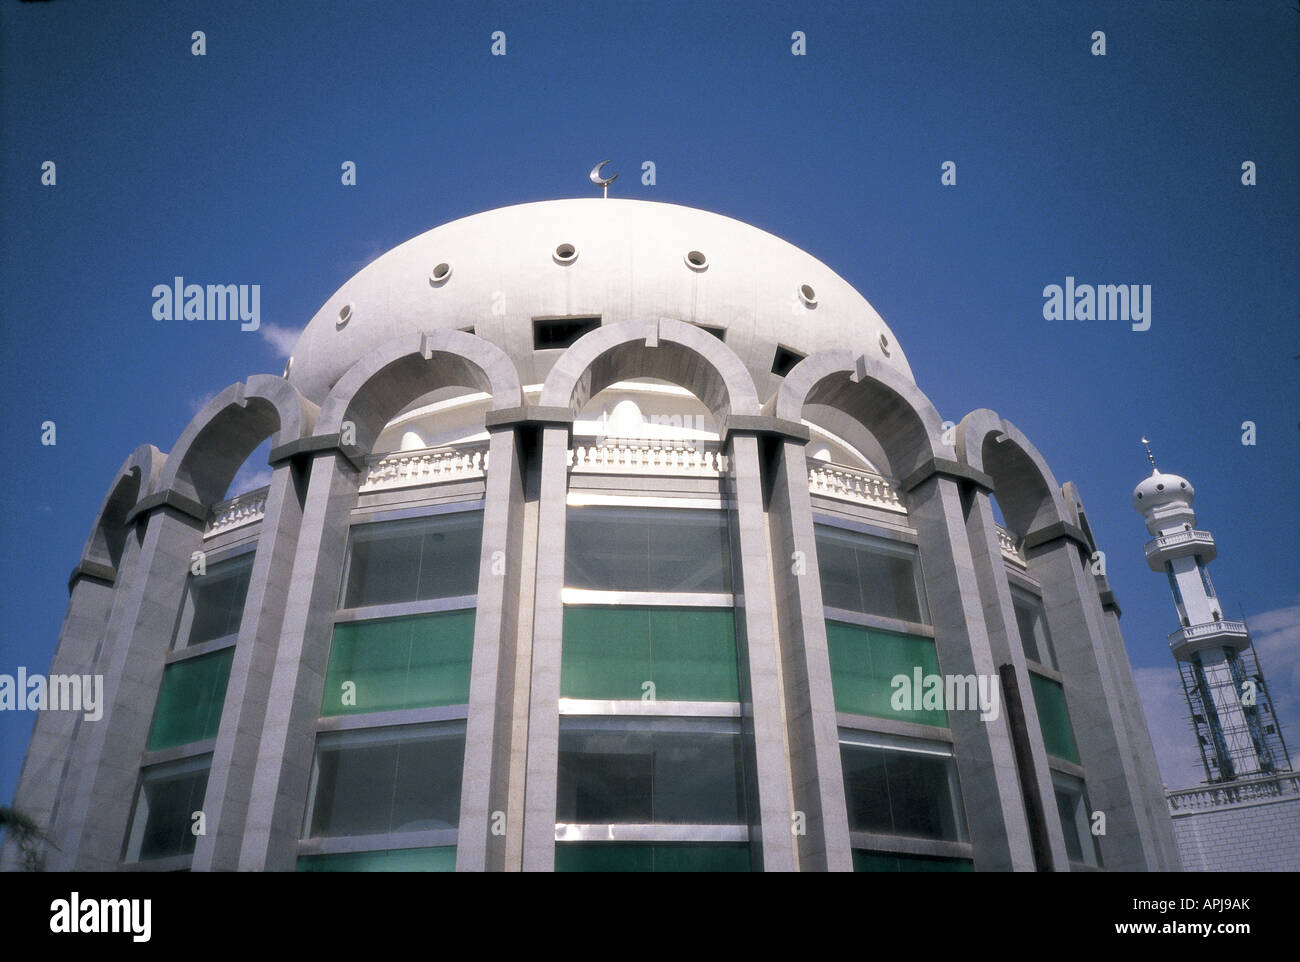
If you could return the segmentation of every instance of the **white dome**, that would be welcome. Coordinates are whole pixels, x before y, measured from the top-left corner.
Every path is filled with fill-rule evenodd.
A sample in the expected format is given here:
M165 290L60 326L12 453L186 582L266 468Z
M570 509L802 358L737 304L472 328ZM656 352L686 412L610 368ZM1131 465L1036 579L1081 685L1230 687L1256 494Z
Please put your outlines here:
M1195 492L1190 482L1180 476L1161 473L1154 469L1151 476L1143 480L1135 489L1133 495L1133 507L1140 512L1147 513L1155 508L1174 503L1180 503L1190 506L1194 500Z
M772 368L779 345L799 357L830 348L846 348L872 357L912 379L910 368L890 329L857 291L820 261L775 236L722 215L674 205L632 200L590 198L539 202L487 211L437 227L386 252L344 284L308 324L294 349L287 378L305 395L319 404L342 374L366 353L399 336L439 328L469 329L503 349L514 360L524 384L543 382L560 350L534 350L534 318L599 315L605 325L632 318L670 317L716 329L747 366L763 398L778 386Z

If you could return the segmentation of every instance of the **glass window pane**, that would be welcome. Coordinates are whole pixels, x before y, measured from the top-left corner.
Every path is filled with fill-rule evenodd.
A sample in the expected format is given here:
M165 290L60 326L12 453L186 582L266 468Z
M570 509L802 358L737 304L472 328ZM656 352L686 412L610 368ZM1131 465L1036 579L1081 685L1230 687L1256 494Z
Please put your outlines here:
M1063 687L1060 683L1030 672L1031 687L1046 751L1051 755L1079 764L1079 758L1066 703Z
M714 510L599 506L572 508L568 512L566 531L565 584L569 587L601 590L727 593L731 591L728 522L727 512Z
M171 663L165 667L148 743L148 750L157 750L215 737L218 731L235 648L231 646L202 656Z
M817 525L815 529L824 606L919 623L928 623L917 552L914 546L824 525Z
M569 606L565 608L561 690L563 697L599 699L642 699L647 681L654 683L656 700L733 701L738 699L738 675L734 613L731 608L651 608L643 606Z
M1095 866L1098 862L1086 801L1083 782L1079 779L1053 770L1052 777L1056 802L1064 835L1065 843L1069 860Z
M737 824L745 823L742 752L738 725L732 720L679 719L562 718L560 731L557 822L606 824L619 823Z
M380 834L457 828L464 754L464 723L449 723L331 733L318 735L313 797L309 806L309 837Z
M972 860L963 858L892 853L854 849L852 853L854 872L973 872L974 868Z
M481 539L482 511L471 511L386 522L359 524L351 529L341 608L346 608L473 595L477 593Z
M938 707L925 708L924 696L919 703L915 697L914 672L917 667L922 671L922 695L926 676L937 676L939 667L934 642L930 639L828 621L826 627L836 711L947 727L947 716L941 702ZM907 679L908 702L899 701L900 705L910 706L897 710L893 707L896 689L891 682L900 674Z
M450 872L455 870L456 846L451 846L435 847L318 855L299 857L296 868L297 872Z
M193 853L197 837L193 833L193 813L203 809L211 757L206 755L169 764L153 766L143 770L127 844L126 861L141 861Z
M1040 598L1013 586L1011 592L1018 630L1026 658L1051 668L1055 669L1056 665L1045 615Z
M951 755L905 751L842 740L840 745L850 830L959 841L964 838L964 822L961 813L961 802Z
M626 844L563 842L556 845L555 871L562 872L747 872L751 866L748 843L720 844L699 843L681 844Z
M335 626L321 712L323 716L362 713L468 703L475 616L474 610L460 610L401 618L339 624Z
M237 634L240 626L255 553L248 552L234 559L211 565L203 576L190 575L187 582L186 593L174 647L183 648Z

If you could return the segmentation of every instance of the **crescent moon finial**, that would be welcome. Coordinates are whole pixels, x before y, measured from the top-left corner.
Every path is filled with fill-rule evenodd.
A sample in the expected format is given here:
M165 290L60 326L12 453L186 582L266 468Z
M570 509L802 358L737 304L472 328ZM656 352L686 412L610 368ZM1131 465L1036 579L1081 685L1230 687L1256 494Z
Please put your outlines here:
M619 175L615 173L612 177L606 178L601 177L602 168L612 161L604 160L591 169L589 178L594 185L603 188L605 197L608 197L608 187Z

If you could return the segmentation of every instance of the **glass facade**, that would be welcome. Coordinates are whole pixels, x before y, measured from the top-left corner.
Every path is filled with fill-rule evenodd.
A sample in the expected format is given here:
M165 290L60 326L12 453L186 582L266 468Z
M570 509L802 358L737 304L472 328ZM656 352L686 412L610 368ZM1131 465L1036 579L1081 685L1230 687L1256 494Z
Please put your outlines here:
M450 872L455 870L456 847L452 846L433 847L312 855L299 857L296 868L298 872Z
M587 506L568 510L565 559L565 581L566 587L614 591L710 593L731 593L731 565L727 515L724 511L662 507Z
M923 677L937 675L939 666L934 643L931 639L828 621L826 627L836 711L947 727L947 716L941 702L937 707L926 708L924 701L913 698L915 671L920 668ZM902 690L892 683L901 677L905 682L909 700L895 699L895 692Z
M943 744L843 729L840 733L840 749L850 830L949 841L965 841L965 827L960 790L951 747Z
M321 716L364 713L468 703L475 616L474 609L469 609L371 621L339 623L335 626L325 685Z
M556 872L746 872L751 870L751 858L748 844L629 844L569 842L557 845L555 868Z
M340 607L349 608L475 595L477 591L482 521L482 511L466 511L400 520L357 524L351 530Z
M211 761L211 755L201 755L170 763L143 768L130 828L128 833L124 861L136 862L193 854L196 842L194 814L202 811Z
M148 750L159 750L213 738L217 735L235 649L231 646L211 653L174 662L165 667L148 743Z
M741 824L745 823L744 771L739 722L732 719L681 718L569 717L561 718L556 822L579 824Z
M306 822L308 837L375 835L457 828L464 754L464 726L463 722L376 728L319 734Z
M1099 865L1099 858L1091 826L1083 780L1053 770L1052 777L1056 804L1064 835L1069 861L1095 867Z
M1012 584L1011 594L1018 630L1025 657L1031 661L1056 670L1057 665L1045 614L1041 600L1036 596Z
M914 546L827 525L816 525L815 530L823 603L826 607L916 623L929 623L925 600L918 553Z
M1050 755L1078 764L1079 758L1066 704L1064 689L1061 683L1030 671L1030 681L1046 751Z
M854 849L852 855L854 872L890 872L894 873L941 872L974 872L973 860L963 858L893 853Z
M254 559L254 552L247 552L229 560L211 565L203 575L190 575L187 581L186 591L173 647L178 649L237 636L241 622Z

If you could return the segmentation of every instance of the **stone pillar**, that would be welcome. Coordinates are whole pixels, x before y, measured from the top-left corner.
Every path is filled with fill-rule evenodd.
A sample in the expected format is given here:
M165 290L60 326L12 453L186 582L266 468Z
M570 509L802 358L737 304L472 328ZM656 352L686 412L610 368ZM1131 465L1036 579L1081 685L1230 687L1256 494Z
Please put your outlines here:
M519 614L523 542L524 487L515 430L508 424L491 427L476 613L456 861L456 871L504 870L507 866L507 842L511 819L522 821L522 812L509 804L516 663L516 636Z
M204 805L208 833L196 839L192 871L233 871L237 869L255 768L261 742L302 517L301 495L305 482L300 469L288 458L275 465L267 496L242 619L214 749Z
M1069 871L1069 863L1047 756L1007 577L989 492L977 488L970 493L971 503L966 515L966 526L992 655L997 666L1010 665L1015 678L1024 718L1027 763L1018 773L1023 790L1039 807L1039 820L1044 836L1041 840L1044 869ZM1029 864L1016 864L1017 869L1034 870L1032 843ZM1026 811L1026 829L1029 825L1029 816ZM1007 707L1004 690L1003 711Z
M775 462L767 521L771 536L778 634L794 808L806 815L806 834L796 838L799 869L806 871L852 871L851 847L817 553L803 439L787 436L781 440L779 457Z
M916 470L904 481L909 517L918 534L922 570L940 667L943 674L999 676L982 609L977 570L968 541L959 482L992 488L991 479L957 462L932 462ZM998 718L983 721L978 710L948 711L948 724L954 740L954 753L962 790L966 821L977 866L983 871L1033 870L1034 865L1009 723L1000 701Z
M777 620L767 519L765 515L758 438L752 433L733 433L728 425L729 456L734 487L737 541L732 544L733 570L740 570L739 583L733 585L748 684L741 693L745 735L752 740L752 760L755 767L756 797L750 800L759 810L747 813L751 827L751 846L761 845L761 868L766 871L794 871L796 867L791 805L790 768L784 742Z
M1024 549L1032 576L1043 586L1044 609L1061 671L1070 719L1086 778L1091 808L1105 812L1108 832L1099 838L1104 866L1112 870L1141 871L1149 868L1148 855L1152 848L1151 827L1139 817L1141 773L1127 730L1114 722L1122 717L1122 697L1108 664L1108 637L1099 601L1080 550L1089 550L1084 535L1072 526L1061 522L1026 534Z
M15 792L14 807L29 817L51 837L57 808L67 776L76 737L84 720L84 713L67 711L40 711L35 713L33 731ZM70 599L49 675L93 675L113 603L116 569L83 561L73 573L69 585ZM22 853L11 833L6 833L0 857L0 871L22 868ZM54 852L41 845L40 849L48 859ZM27 666L30 674L36 666Z
M340 582L347 548L350 512L356 501L361 466L332 444L337 437L299 441L294 446L296 454L310 454L309 477L289 584L287 588L284 617L270 681L262 733L253 774L238 866L240 870L290 871L295 868L310 775ZM289 455L272 451L273 461Z
M146 747L167 653L170 647L194 551L200 548L206 514L204 507L170 490L139 501L126 520L148 517L133 576L118 592L100 667L104 675L104 717L82 725L84 736L73 769L80 772L70 800L61 845L66 846L57 868L80 871L113 870L119 865L139 775L139 760Z
M557 794L559 721L558 706L560 691L564 609L562 599L566 529L567 463L571 424L552 422L541 426L540 456L541 466L537 512L539 559L536 572L530 669L530 692L522 865L524 871L552 871L554 867ZM539 557L544 545L545 559Z

